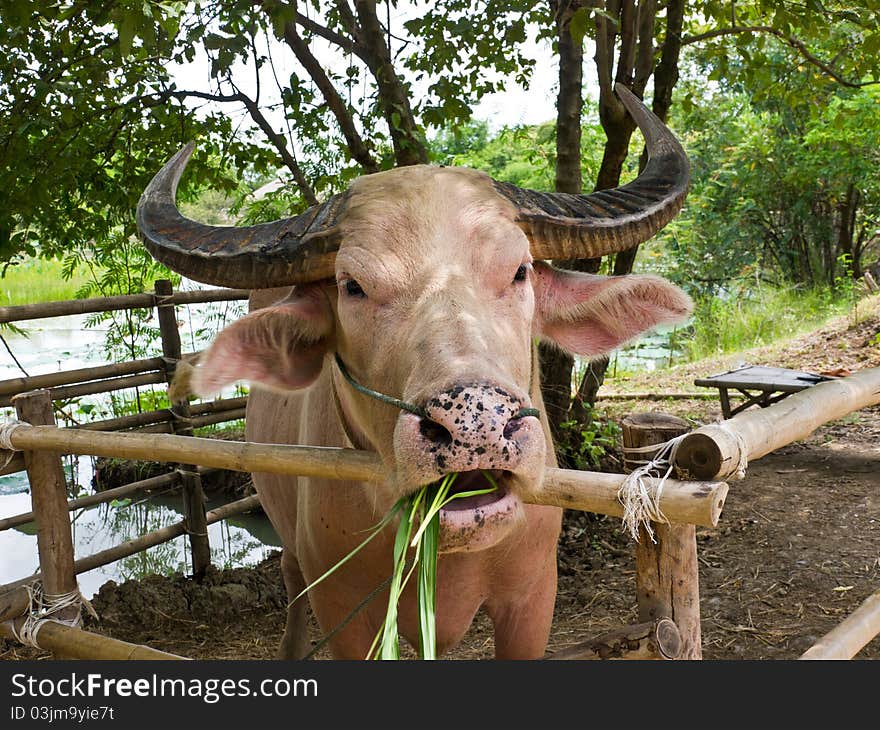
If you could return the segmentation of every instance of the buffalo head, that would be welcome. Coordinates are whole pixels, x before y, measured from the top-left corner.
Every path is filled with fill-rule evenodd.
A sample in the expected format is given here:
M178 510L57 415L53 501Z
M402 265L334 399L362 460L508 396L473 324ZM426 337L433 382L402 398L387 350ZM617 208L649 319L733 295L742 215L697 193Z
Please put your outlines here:
M605 277L557 270L548 260L594 257L630 248L652 236L677 213L687 193L689 170L686 155L670 131L625 88L617 91L645 136L650 160L640 176L629 185L585 195L537 192L498 182L475 170L429 166L406 167L361 177L344 192L296 217L251 227L213 227L185 219L175 207L175 190L193 145L188 145L157 174L139 202L137 220L145 244L156 258L190 278L210 284L257 289L293 286L279 302L249 314L226 329L202 358L195 382L197 391L214 392L226 384L240 379L285 391L307 388L323 377L331 380L335 411L350 444L379 452L388 470L388 481L375 500L380 513L399 497L454 470L463 490L480 485L483 469L495 474L501 486L496 493L454 501L442 515L444 550L478 550L497 543L522 520L523 498L540 489L542 471L552 453L546 419L538 415L541 405L534 342L544 338L575 354L597 357L658 324L680 320L690 312L690 299L671 284L652 276ZM414 406L406 411L363 393L344 377L340 362L358 385Z

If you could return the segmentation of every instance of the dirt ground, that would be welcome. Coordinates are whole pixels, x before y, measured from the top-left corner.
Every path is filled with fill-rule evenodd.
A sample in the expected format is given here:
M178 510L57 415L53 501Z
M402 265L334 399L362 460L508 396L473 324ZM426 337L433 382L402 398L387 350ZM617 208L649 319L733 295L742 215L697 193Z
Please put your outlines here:
M703 650L704 659L794 659L839 623L880 586L880 407L875 405L820 428L807 439L785 447L750 464L745 480L733 482L718 527L697 529ZM149 578L133 583L105 585L92 601L102 621L90 621L92 630L193 658L260 659L272 657L283 629L285 599L277 554L256 568L212 572L200 586L185 578ZM559 587L549 653L636 620L634 545L616 519L567 510L559 548ZM880 367L880 296L863 302L857 322L851 315L788 342L627 380L620 378L603 386L602 394L633 392L694 392L693 379L719 373L743 363L774 365L816 372ZM600 400L596 415L615 420L633 412L658 411L683 416L697 425L721 420L719 401L712 399ZM463 642L448 659L490 659L493 649L491 625L481 614ZM0 641L0 659L40 658L46 655ZM857 659L880 659L880 637L861 650ZM313 624L312 640L320 638Z

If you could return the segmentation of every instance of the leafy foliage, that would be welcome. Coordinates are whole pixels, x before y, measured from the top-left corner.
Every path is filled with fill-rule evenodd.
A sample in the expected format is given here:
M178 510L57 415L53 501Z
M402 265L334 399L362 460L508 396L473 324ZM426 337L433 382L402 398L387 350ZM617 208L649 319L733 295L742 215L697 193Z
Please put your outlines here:
M862 256L870 254L880 222L880 153L875 143L880 133L880 90L868 88L858 90L838 89L825 99L803 98L799 104L779 109L768 108L743 93L710 93L683 114L680 126L687 129L686 144L692 165L692 188L683 214L661 235L674 259L668 274L696 292L707 294L730 288L732 280L759 277L809 285L835 285L839 280L841 255L849 257L851 272L859 275Z
M555 151L555 127L553 123L503 128L489 138L488 127L484 122L472 122L461 127L444 129L432 143L432 155L438 163L470 167L484 171L495 179L538 190L552 190L554 185ZM584 179L594 178L601 164L604 135L598 123L594 122L584 126L582 137L581 154Z
M603 457L619 448L620 428L616 422L599 418L592 407L585 406L587 415L584 421L571 420L561 423L561 438L557 444L557 452L560 460L570 468L582 470L594 470L600 466Z
M231 120L215 113L197 118L166 94L170 84L162 56L176 27L176 16L164 13L148 18L158 5L132 6L37 2L3 4L0 9L0 154L7 164L0 166L0 186L4 191L4 204L0 213L0 260L10 261L20 254L54 255L89 246L120 226L126 233L134 232L133 210L139 196L155 170L188 139L200 138L199 150L187 180L230 187L222 166L205 162L231 138ZM133 42L132 33L140 28L151 43Z

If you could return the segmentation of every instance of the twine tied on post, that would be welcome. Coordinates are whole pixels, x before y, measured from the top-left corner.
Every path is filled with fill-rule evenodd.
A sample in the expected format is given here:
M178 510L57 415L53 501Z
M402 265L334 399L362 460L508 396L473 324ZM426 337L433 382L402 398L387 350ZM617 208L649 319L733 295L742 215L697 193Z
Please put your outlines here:
M655 455L647 460L626 460L640 465L629 473L619 487L617 496L624 509L622 520L622 526L637 543L639 539L639 528L643 526L651 541L657 543L651 522L670 523L660 508L660 499L664 484L673 471L676 450L686 435L681 435L664 443L640 447L623 447L624 454Z
M43 590L41 580L25 586L30 600L30 607L27 615L21 626L16 630L13 622L13 634L20 643L42 650L37 641L39 631L47 622L52 621L72 627L77 628L82 625L81 607L85 606L90 615L98 620L98 615L89 601L83 597L78 588L68 593L58 595L46 594ZM69 608L76 608L77 612L73 618L67 619L60 619L55 615Z

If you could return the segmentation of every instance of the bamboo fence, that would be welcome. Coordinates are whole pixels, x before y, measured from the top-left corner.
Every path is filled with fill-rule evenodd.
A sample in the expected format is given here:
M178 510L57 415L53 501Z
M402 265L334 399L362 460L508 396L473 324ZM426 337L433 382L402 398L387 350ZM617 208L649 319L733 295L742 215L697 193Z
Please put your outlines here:
M68 511L147 489L184 484L207 469L268 472L351 481L377 482L383 479L384 469L378 454L351 449L208 440L190 435L196 426L244 417L245 398L161 409L67 428L54 426L51 401L149 383L169 382L182 356L172 314L174 304L243 299L247 291L172 292L169 286L157 284L156 293L0 308L0 323L131 307L156 307L163 322L163 357L0 382L0 405L14 404L23 423L7 426L7 443L17 451L0 474L26 467L32 484L35 511L0 521L0 531L32 520L37 515L41 573L0 588L0 634L11 636L26 607L24 586L40 576L47 591L61 594L76 589L75 575L190 532L194 521L201 527L260 506L255 495L205 513L200 488L190 492L188 509L182 521L79 560L73 560ZM678 450L677 466L699 481L666 480L658 503L669 524L654 526L660 541L640 558L638 595L641 623L612 631L558 654L553 658L700 658L694 526L717 526L729 486L719 480L735 474L746 462L806 436L823 423L880 401L880 368L815 386L762 411L752 411L686 435ZM59 454L80 454L168 462L179 466L172 473L67 502ZM624 510L617 494L627 475L547 468L542 489L528 501L620 517ZM100 637L51 620L40 629L41 645L60 654L96 658L178 658L161 652ZM880 590L801 658L851 658L880 631ZM634 446L663 442L663 426L631 424Z
M75 575L185 534L190 536L194 565L203 571L210 562L210 549L207 543L207 525L259 506L256 497L245 498L206 513L200 482L201 474L214 469L181 464L170 473L68 501L59 451L36 448L15 454L0 471L0 475L28 470L33 504L32 511L0 520L0 531L36 521L41 571L0 589L0 635L15 636L30 606L29 594L22 587L40 579L48 595L65 595L77 590ZM0 407L14 406L20 420L56 428L52 403L89 395L170 382L178 362L196 357L198 353L182 354L174 305L246 299L249 291L222 289L174 293L168 281L158 281L154 294L142 294L0 308L0 323L132 308L156 308L164 356L0 381ZM183 489L185 518L178 523L79 560L74 560L68 512L141 492L164 488ZM129 429L192 435L193 428L244 418L247 398L232 398L192 405L173 402L171 407L82 424L82 430L100 433ZM48 620L39 630L40 645L61 655L84 658L155 659L179 658L165 653L92 634L63 623ZM67 607L52 617L67 621L79 614L79 607ZM21 585L20 591L4 592ZM143 457L153 462L151 454Z

